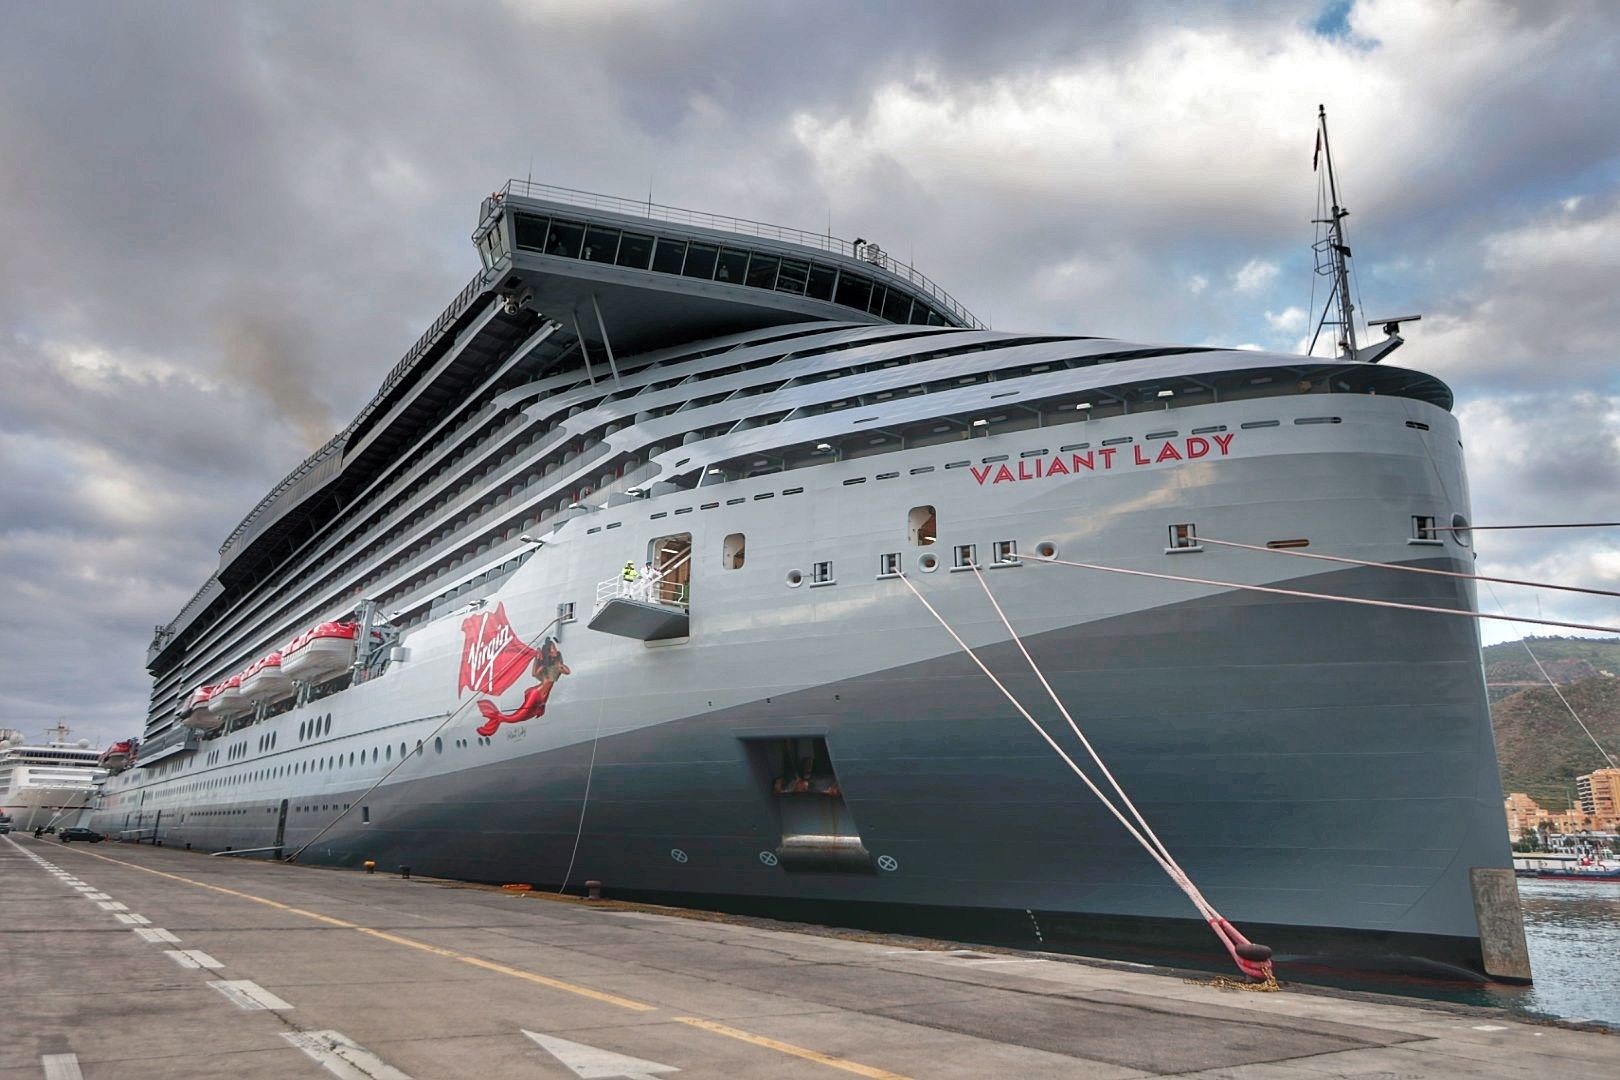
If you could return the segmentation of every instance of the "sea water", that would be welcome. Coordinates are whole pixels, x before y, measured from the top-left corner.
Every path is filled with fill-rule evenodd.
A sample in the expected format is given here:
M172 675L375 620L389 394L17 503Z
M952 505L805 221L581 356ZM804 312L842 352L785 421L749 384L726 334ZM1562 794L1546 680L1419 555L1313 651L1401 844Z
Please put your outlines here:
M1518 881L1534 982L1532 986L1520 988L1492 987L1485 1002L1525 1014L1576 1021L1593 1021L1620 1032L1620 882L1606 883L1524 879Z

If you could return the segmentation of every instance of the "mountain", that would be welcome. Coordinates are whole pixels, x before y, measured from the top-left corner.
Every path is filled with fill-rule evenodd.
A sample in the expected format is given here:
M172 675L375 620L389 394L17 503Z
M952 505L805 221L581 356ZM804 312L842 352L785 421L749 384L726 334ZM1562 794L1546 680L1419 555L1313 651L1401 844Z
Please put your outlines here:
M1492 702L1492 721L1505 792L1524 791L1550 810L1567 808L1572 802L1575 776L1606 764L1536 665L1536 659L1598 741L1620 759L1620 639L1534 638L1488 646L1484 651L1485 669Z

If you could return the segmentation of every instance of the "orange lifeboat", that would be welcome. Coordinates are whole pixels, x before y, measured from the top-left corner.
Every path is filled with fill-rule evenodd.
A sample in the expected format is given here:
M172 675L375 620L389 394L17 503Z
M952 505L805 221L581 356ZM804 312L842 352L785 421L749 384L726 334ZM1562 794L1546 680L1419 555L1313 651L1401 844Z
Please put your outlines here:
M294 638L281 653L281 671L286 678L312 683L333 677L348 668L354 661L358 628L357 623L327 622L308 630Z
M208 707L216 687L204 685L195 690L180 710L182 725L197 730L210 731L216 729L223 721L223 717L213 715Z
M241 692L246 699L252 702L272 700L286 696L293 691L293 680L285 674L282 668L282 653L273 652L251 665L244 674L241 685Z
M215 686L207 705L210 715L221 720L244 713L249 709L250 704L241 692L242 675L238 674Z

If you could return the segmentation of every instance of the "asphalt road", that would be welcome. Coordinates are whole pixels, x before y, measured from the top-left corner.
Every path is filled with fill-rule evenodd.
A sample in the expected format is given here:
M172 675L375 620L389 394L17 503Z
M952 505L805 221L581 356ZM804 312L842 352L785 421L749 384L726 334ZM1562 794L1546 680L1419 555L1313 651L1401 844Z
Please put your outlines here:
M498 1078L894 1078L1195 1076L1311 1080L1332 1076L1523 1078L1620 1074L1620 1038L1517 1022L1499 1015L1310 992L1240 993L1120 965L703 919L431 881L278 865L128 845L67 845L27 836L0 838L0 1077L101 1078Z

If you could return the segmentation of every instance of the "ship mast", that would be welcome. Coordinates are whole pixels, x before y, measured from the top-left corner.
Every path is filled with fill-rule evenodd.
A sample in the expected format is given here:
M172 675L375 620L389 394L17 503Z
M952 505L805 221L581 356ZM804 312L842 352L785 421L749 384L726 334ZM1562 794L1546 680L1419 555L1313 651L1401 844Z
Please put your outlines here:
M1351 296L1348 263L1351 253L1345 237L1343 220L1350 212L1340 205L1326 123L1325 106L1319 103L1319 133L1325 162L1330 204L1329 217L1321 221L1327 225L1326 253L1334 284L1334 294L1341 334L1340 354L1348 359L1356 359L1357 346L1354 322L1354 306Z
M1369 325L1382 324L1386 336L1384 340L1362 347L1358 345L1348 262L1352 255L1345 235L1344 220L1350 212L1340 204L1327 130L1325 106L1319 104L1317 149L1325 161L1328 217L1314 219L1315 224L1326 226L1326 236L1313 245L1318 275L1331 277L1333 285L1330 297L1324 306L1307 352L1313 354L1316 343L1324 327L1331 325L1339 328L1338 354L1341 359L1354 362L1375 363L1404 343L1398 331L1401 323L1420 320L1420 315L1402 315L1368 321ZM1337 320L1328 319L1330 309L1336 309ZM1318 166L1313 155L1313 170Z

